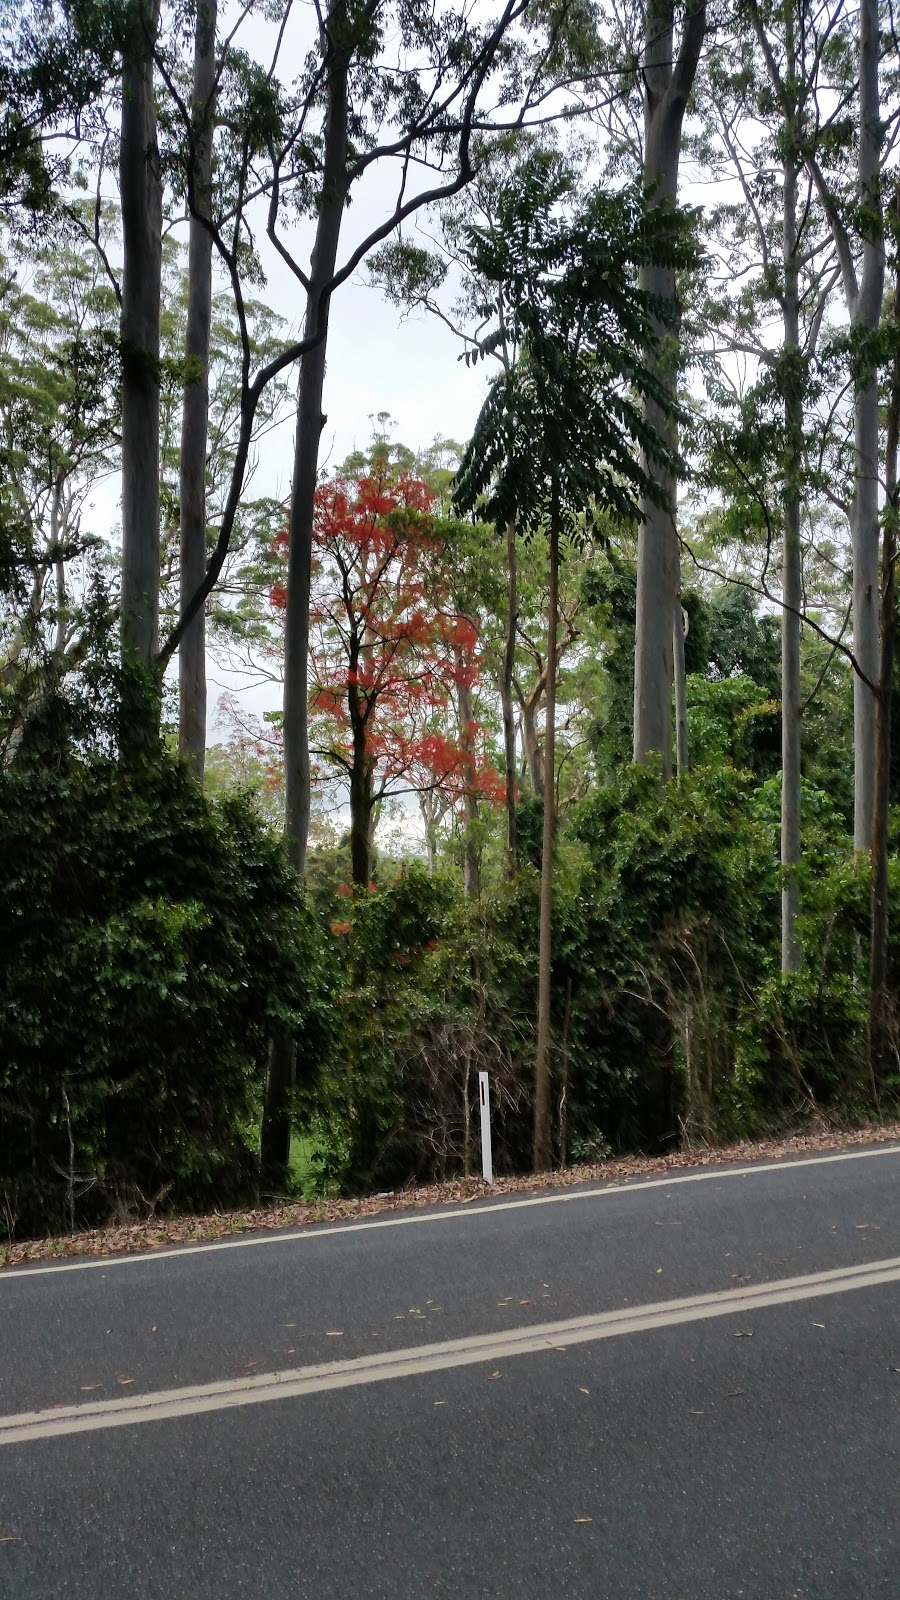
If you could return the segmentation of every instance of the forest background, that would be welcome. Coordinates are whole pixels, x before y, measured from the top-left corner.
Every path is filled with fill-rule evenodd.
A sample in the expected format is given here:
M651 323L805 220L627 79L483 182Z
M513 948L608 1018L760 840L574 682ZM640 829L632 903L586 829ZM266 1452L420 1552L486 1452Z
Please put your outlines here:
M900 974L896 605L900 337L897 36L891 4L722 3L450 7L372 0L218 5L212 0L37 0L0 7L2 297L0 301L0 1195L10 1236L156 1209L227 1206L258 1196L393 1188L474 1171L477 1072L490 1071L500 1171L759 1135L815 1118L843 1124L891 1114L900 1088Z

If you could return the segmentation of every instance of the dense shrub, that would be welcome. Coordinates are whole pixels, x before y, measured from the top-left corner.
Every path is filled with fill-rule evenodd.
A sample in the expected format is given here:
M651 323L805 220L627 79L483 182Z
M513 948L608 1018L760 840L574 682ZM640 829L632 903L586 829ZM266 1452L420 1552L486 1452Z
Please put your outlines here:
M169 1201L180 1207L229 1203L253 1190L255 1134L268 1038L273 1022L298 1029L302 1062L310 1072L322 1021L313 997L318 958L316 929L274 836L266 831L248 799L237 794L210 805L177 761L161 753L131 768L106 752L57 741L20 759L0 776L0 1191L7 1229L51 1227Z
M477 1072L490 1070L494 1091L497 1170L515 1170L527 1163L530 1135L533 1012L536 977L536 891L529 877L515 889L499 889L476 902L464 899L457 875L431 875L412 862L384 889L339 900L331 924L334 966L344 973L335 998L335 1051L330 1065L300 1099L300 1125L313 1136L322 1181L353 1191L443 1179L478 1170Z

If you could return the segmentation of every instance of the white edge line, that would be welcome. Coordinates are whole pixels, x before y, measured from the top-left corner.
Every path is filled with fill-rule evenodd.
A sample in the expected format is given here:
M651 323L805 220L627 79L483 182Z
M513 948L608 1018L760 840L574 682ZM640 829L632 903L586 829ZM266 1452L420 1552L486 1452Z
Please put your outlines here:
M900 1281L900 1257L843 1269L834 1269L744 1288L694 1296L521 1328L331 1363L146 1394L142 1396L0 1417L0 1446L219 1411L451 1369L590 1342L863 1289Z
M159 1261L191 1257L198 1254L310 1241L334 1235L413 1225L453 1222L524 1208L599 1199L701 1181L719 1180L812 1167L888 1155L900 1155L899 1144L888 1144L813 1157L752 1163L741 1167L723 1167L648 1179L636 1177L605 1182L603 1186L492 1202L489 1197L477 1206L449 1200L441 1210L382 1217L377 1214L366 1220L325 1225L314 1223L296 1224L284 1231L258 1232L162 1249L149 1246L127 1254L0 1268L0 1287L6 1280L60 1273L148 1265Z

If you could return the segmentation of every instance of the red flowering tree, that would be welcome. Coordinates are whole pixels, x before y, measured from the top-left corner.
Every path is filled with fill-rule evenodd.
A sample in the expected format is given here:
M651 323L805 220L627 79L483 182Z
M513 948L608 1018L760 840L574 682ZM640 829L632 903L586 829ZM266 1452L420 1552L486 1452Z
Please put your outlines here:
M316 497L310 637L310 744L318 759L349 791L352 882L363 887L370 881L374 822L381 800L407 791L440 790L465 810L479 792L495 793L498 777L483 755L481 732L471 713L471 688L479 672L478 626L454 607L445 554L445 534L433 512L434 494L422 480L377 462L371 474L355 478L337 476L321 484ZM271 594L276 609L284 604L284 590L277 584Z

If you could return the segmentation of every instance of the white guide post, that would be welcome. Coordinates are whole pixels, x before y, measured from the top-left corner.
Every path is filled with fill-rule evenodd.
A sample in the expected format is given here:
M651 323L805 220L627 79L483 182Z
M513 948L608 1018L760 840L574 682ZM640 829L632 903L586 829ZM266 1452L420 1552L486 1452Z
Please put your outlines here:
M492 1146L491 1137L489 1074L483 1070L478 1073L479 1081L480 1121L482 1158L482 1169L484 1181L489 1184L493 1184Z

